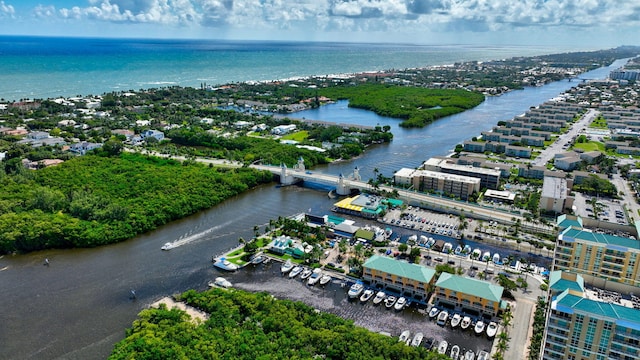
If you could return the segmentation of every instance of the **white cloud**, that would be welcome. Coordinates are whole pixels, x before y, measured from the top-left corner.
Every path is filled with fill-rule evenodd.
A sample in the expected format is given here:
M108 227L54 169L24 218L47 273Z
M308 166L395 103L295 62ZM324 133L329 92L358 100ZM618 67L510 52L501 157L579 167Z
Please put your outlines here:
M8 17L13 18L15 15L15 9L12 5L8 4L7 5L4 1L0 1L0 18L4 17Z

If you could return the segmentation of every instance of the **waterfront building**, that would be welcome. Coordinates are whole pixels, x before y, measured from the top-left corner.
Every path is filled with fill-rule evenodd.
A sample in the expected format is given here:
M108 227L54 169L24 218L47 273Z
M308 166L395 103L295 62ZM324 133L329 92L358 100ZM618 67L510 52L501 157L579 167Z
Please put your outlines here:
M448 273L442 273L435 284L435 297L434 306L443 307L473 315L490 319L498 315L499 311L506 307L506 303L501 300L504 288L486 281L460 276Z
M484 194L484 200L490 200L501 203L509 204L513 204L515 200L516 194L509 191L503 191L493 190L487 189Z
M435 158L431 158L424 162L421 169L457 175L479 178L480 180L480 187L484 188L497 190L499 185L500 175L500 170L466 166L449 162L449 159Z
M574 197L569 195L570 191L567 180L559 177L545 176L543 180L543 186L539 208L548 211L552 211L556 213L562 213L565 209L570 208L573 204Z
M383 256L373 255L363 265L363 280L371 285L410 297L419 301L426 301L430 286L433 282L436 270L420 265L406 262Z
M353 197L347 197L335 203L332 210L337 212L360 216L367 218L376 218L384 213L390 205L388 200L380 196L369 194L361 194Z
M480 191L480 178L450 174L426 170L417 170L413 173L412 182L414 189L424 192L433 191L449 196L467 200L472 194Z

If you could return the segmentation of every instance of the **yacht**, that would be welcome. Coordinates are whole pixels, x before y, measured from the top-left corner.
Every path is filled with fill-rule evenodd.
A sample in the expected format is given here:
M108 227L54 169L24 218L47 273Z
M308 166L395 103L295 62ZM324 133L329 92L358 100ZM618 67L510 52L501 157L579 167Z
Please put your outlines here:
M298 275L303 271L303 267L299 266L295 266L290 272L289 274L289 278L294 278Z
M331 281L331 276L327 274L323 274L319 281L321 283L319 284L323 286L325 285Z
M475 358L475 353L471 350L467 350L466 354L465 352L464 360L474 360Z
M362 283L356 282L350 288L348 292L348 295L350 299L356 298L360 296L364 289Z
M389 295L385 300L385 306L386 308L390 308L393 307L396 301L397 300L395 296L391 295Z
M483 257L482 255L481 261L487 262L488 261L491 259L491 253L489 251L485 251L487 252L484 252Z
M460 351L460 347L456 344L457 345L453 345L450 351L450 358L454 360L458 360L459 359Z
M460 255L462 253L462 249L463 249L461 245L459 245L455 248L454 253L456 255Z
M453 247L454 246L450 243L448 242L443 245L442 253L450 253L452 251Z
M215 287L228 288L232 287L232 283L222 277L219 277L215 278L214 282L209 282L209 287Z
M481 250L477 248L476 249L475 248L471 254L471 258L473 259L477 259L480 260L481 254Z
M499 253L495 253L493 256L492 260L494 264L498 265L502 264L501 262L501 258Z
M301 279L304 280L310 277L311 276L313 271L309 268L304 268L304 269L301 274Z
M485 329L485 324L482 320L478 320L475 325L474 328L475 333L478 335L480 335Z
M405 297L399 297L396 302L394 306L394 309L398 311L402 310L406 305L407 302Z
M432 307L429 312L429 318L435 318L438 314L440 311L437 307L433 306Z
M445 354L448 347L448 343L446 340L442 340L439 344L437 350L438 353L441 354Z
M220 258L215 261L213 265L218 268L227 271L234 271L238 269L237 265L230 262L224 258Z
M495 337L496 333L497 333L498 327L497 323L493 321L491 321L488 325L486 331L488 337L491 338Z
M376 295L373 300L373 304L376 305L380 304L386 297L386 293L382 292L384 291L379 291Z
M489 355L487 351L482 350L478 352L477 360L489 360Z
M471 318L468 316L464 316L460 323L460 325L461 329L466 330L471 324Z
M418 238L417 235L413 234L414 235L409 236L407 240L407 244L410 245L412 245L416 243Z
M461 316L459 313L455 313L452 318L451 321L451 327L454 328L458 326L461 322L462 317Z
M410 341L410 331L408 330L404 330L399 337L399 342L403 342L405 343L408 341Z
M463 254L467 255L471 253L471 251L472 251L470 246L468 245L464 245L462 252Z
M266 256L260 253L255 255L251 258L251 264L256 265L257 265L265 261L266 260Z
M289 258L288 260L281 265L281 272L284 273L282 274L287 273L292 270L293 266L293 264Z
M435 243L435 239L433 237L429 237L428 242L427 240L426 246L427 248L431 248L434 244Z
M423 333L419 332L415 334L411 342L411 346L418 347L422 343L423 337Z
M443 310L438 314L437 319L437 324L443 326L444 326L449 316L448 312L445 310Z
M168 242L164 244L161 248L161 250L167 251L172 249L173 247L174 249L174 245L170 242Z
M311 286L315 285L320 279L322 276L322 272L320 268L315 268L317 269L314 269L311 275L308 279L307 284Z
M371 299L374 293L374 291L370 289L366 289L362 294L360 297L360 301L364 303Z

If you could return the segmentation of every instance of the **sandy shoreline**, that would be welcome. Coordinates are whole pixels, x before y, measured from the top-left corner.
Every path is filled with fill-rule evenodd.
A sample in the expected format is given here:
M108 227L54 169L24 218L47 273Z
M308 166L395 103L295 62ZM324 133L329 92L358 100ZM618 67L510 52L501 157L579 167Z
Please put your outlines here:
M196 318L202 322L203 322L209 319L209 314L208 314L193 307L189 306L182 302L177 302L171 297L165 297L151 304L149 307L154 308L159 308L161 304L166 305L167 309L177 308L187 313L191 318L193 322L197 322Z

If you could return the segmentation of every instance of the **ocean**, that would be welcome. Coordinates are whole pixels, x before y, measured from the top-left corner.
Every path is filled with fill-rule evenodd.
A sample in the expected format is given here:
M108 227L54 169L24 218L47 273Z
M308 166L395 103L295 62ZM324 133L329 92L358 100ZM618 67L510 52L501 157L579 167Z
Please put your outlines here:
M481 61L573 51L568 48L519 46L429 45L356 43L257 41L128 39L0 36L0 98L9 101L104 94L109 92L135 90L177 85L198 87L202 84L215 85L237 82L285 79L305 76L349 73L380 70L413 68L475 60Z

